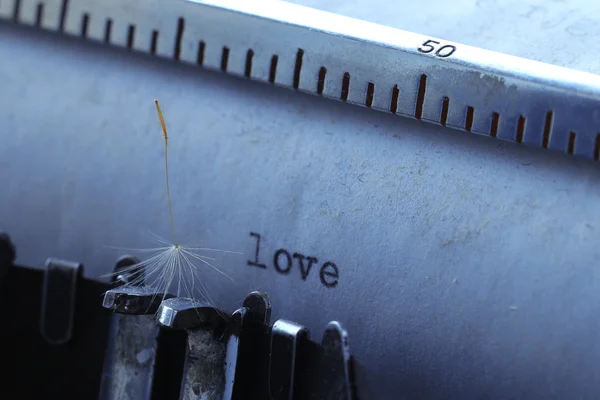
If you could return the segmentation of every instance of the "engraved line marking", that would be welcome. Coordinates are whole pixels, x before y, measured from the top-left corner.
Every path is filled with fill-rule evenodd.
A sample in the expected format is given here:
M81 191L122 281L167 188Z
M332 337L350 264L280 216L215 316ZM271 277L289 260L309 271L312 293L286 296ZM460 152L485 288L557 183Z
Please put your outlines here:
M12 18L14 22L18 22L20 12L21 4L21 0L15 0Z
M90 17L88 13L84 13L82 18L81 27L81 35L83 38L87 38L88 29L89 19Z
M442 103L442 109L441 114L440 123L442 126L446 126L448 116L449 104L450 99L448 97L444 97Z
M36 27L40 27L42 22L43 16L44 4L40 2L40 3L37 4L36 15L36 20L35 25Z
M110 18L106 20L105 25L105 30L104 41L105 43L109 43L111 39L112 23L114 22Z
M426 92L427 76L423 73L420 78L418 90L418 95L416 103L415 112L415 118L417 119L421 119L423 111L423 106Z
M130 49L132 49L133 48L135 32L135 26L131 24L130 24L128 28L127 44L127 48Z
M244 74L247 78L251 78L252 68L252 64L254 53L252 49L249 49L247 52L246 57L245 70Z
M368 82L368 84L365 102L366 106L366 107L371 108L372 106L373 101L374 97L374 83L372 82Z
M221 65L220 67L221 71L226 72L227 70L228 61L230 49L228 47L224 46L222 50Z
M301 73L302 64L302 60L304 52L303 49L298 49L296 57L295 67L294 69L293 88L298 90L299 86Z
M206 46L204 41L199 41L198 43L197 60L197 64L201 66L202 66L204 62L205 46Z
M343 78L341 93L341 100L343 101L347 101L349 92L350 76L349 72L345 72Z
M390 112L394 114L396 114L398 106L399 94L400 94L399 89L397 85L394 85L393 89L392 90L392 96L390 106Z
M273 84L275 84L278 59L278 55L273 55L271 59L271 61L269 73L269 82Z
M474 108L470 106L468 106L467 109L465 125L465 129L467 132L471 132L472 130L473 123L474 117Z
M547 149L550 141L551 134L553 123L553 111L548 111L546 116L544 130L542 145L543 149Z
M496 137L498 132L499 122L500 117L499 113L495 112L492 114L492 118L490 130L490 136L492 137Z
M526 126L526 120L525 116L521 115L519 118L517 126L516 137L515 139L517 143L521 144L523 140L524 133Z
M317 94L322 95L324 88L327 69L323 66L322 66L319 71L318 79L317 84Z
M59 32L63 32L66 21L66 18L68 6L68 0L63 0L61 4L60 18L59 21Z
M157 54L156 53L158 38L158 32L157 30L153 30L152 32L151 41L150 53L153 55Z
M179 17L178 19L176 35L174 47L174 56L173 54L174 59L178 61L180 60L181 48L181 43L183 35L185 22L183 17Z
M568 154L573 155L575 151L575 147L576 133L572 131L571 131L569 135L568 150Z

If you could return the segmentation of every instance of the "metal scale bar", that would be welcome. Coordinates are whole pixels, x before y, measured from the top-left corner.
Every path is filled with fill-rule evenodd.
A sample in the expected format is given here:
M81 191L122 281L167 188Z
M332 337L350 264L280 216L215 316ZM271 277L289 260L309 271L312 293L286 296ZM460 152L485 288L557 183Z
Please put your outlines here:
M321 96L479 134L595 159L600 159L600 76L479 49L279 1L246 2L231 0L184 1L180 0L0 0L0 18L155 55Z

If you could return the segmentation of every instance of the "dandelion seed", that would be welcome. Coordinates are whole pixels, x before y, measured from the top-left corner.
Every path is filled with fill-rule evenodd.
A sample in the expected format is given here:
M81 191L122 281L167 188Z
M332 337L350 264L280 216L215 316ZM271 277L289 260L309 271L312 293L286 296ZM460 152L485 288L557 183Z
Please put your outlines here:
M157 99L154 101L162 131L165 151L165 178L168 208L173 239L172 243L165 240L153 234L152 239L160 246L155 248L119 249L133 253L143 253L148 256L145 260L124 268L110 276L130 276L130 280L120 282L126 286L134 286L143 285L151 287L164 294L169 293L173 289L175 295L193 298L195 293L200 293L204 300L214 307L215 303L202 276L203 272L209 270L227 278L232 281L234 280L212 263L215 258L201 254L207 252L242 254L238 252L228 251L205 247L189 246L182 245L177 238L171 202L169 178L169 137L161 108Z
M158 100L154 98L154 101L159 119L162 129L165 147L165 173L168 205L170 216L171 225L173 233L173 244L177 249L179 246L177 240L172 209L170 194L169 178L168 165L168 135L163 115Z

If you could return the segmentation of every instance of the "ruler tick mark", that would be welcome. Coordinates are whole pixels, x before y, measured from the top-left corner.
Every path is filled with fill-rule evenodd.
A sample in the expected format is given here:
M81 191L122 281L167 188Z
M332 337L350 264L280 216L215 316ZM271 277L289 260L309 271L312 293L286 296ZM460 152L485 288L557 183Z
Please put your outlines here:
M525 116L521 115L519 118L517 126L516 137L515 139L517 143L521 144L523 141L524 132L526 127L526 120Z
M594 154L594 158L596 161L600 161L600 133L598 133L596 137L595 144Z
M318 79L317 84L317 94L322 95L324 88L326 76L327 69L323 66L322 66L319 71Z
M255 52L251 49L250 48L247 52L246 59L245 67L245 71L244 75L248 78L252 77L251 76L252 68L252 64L254 53Z
M393 89L392 90L392 94L390 106L390 112L394 114L396 114L398 106L399 94L399 89L397 85L394 85Z
M294 89L298 89L299 87L301 72L303 55L304 53L303 49L298 49L296 57L295 67L294 70L293 87Z
M271 61L269 73L269 82L273 84L275 83L278 60L278 55L273 55L271 59Z
M227 70L228 61L230 50L228 47L224 46L222 50L221 64L220 67L221 71L226 72Z
M88 13L84 13L82 18L81 27L81 36L85 38L87 37L88 28L89 20L90 17Z
M132 49L134 44L135 32L135 25L131 24L128 27L127 43L127 47L128 49Z
M197 60L197 64L201 66L202 66L204 62L205 46L206 46L204 41L199 41L198 43Z
M112 19L108 18L105 23L104 41L105 43L109 43L111 39L111 35L112 27L113 22Z
M155 55L156 53L158 37L158 33L159 34L157 30L153 30L152 32L151 39L150 54Z
M373 82L369 82L368 84L365 102L366 107L371 108L372 106L374 95L374 84Z
M569 135L568 149L568 153L569 155L573 155L575 151L576 132L571 131Z
M350 75L348 72L345 72L343 78L341 93L341 100L343 101L347 101L349 93Z
M497 137L497 135L499 123L500 116L499 113L495 112L492 114L492 118L490 130L490 136L493 137Z
M418 90L418 94L416 103L415 112L415 118L417 119L422 119L423 107L426 92L427 76L423 73L420 78Z
M447 122L449 106L449 101L451 100L447 97L444 97L442 103L442 109L441 114L440 123L442 126L446 126Z
M468 106L467 109L465 125L465 129L467 132L471 132L472 130L473 123L474 117L474 108L470 106Z
M180 17L178 19L176 35L174 47L174 54L173 56L175 60L179 61L180 59L181 47L181 43L183 35L184 29L184 25L185 23L184 18Z
M40 2L40 3L37 4L36 15L36 20L35 25L36 27L40 27L42 22L43 16L44 4Z
M544 130L542 145L543 148L547 149L550 141L552 127L553 121L553 111L548 111L546 115Z
M62 32L64 31L64 27L65 25L67 12L68 4L68 0L62 0L61 7L59 23L59 31Z
M20 12L21 4L21 0L15 0L12 18L14 22L18 22Z

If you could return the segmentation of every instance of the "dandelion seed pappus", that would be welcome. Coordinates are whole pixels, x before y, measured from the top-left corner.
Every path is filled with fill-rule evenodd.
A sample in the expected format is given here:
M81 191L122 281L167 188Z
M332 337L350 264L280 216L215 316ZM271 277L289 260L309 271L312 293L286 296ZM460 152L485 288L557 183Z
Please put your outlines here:
M159 102L155 99L154 101L162 131L164 142L166 195L173 238L171 242L151 233L150 238L158 246L146 248L126 248L116 247L116 249L130 253L135 256L136 262L109 274L117 284L125 286L147 286L155 289L164 296L168 293L189 298L211 305L216 306L214 299L205 283L204 272L213 272L233 282L233 279L215 264L216 259L203 253L218 253L243 254L239 252L183 244L179 242L175 226L171 201L169 178L169 137L164 118ZM137 261L137 256L141 256L142 261Z

